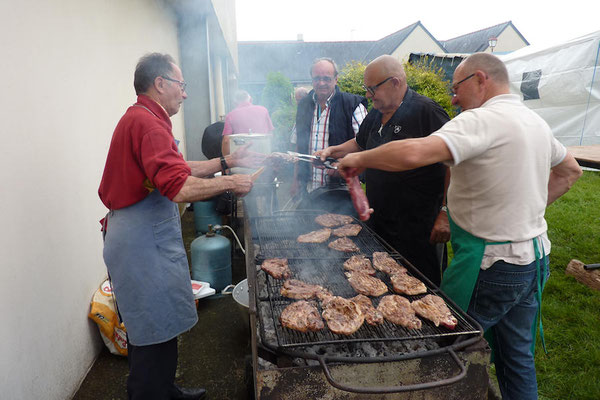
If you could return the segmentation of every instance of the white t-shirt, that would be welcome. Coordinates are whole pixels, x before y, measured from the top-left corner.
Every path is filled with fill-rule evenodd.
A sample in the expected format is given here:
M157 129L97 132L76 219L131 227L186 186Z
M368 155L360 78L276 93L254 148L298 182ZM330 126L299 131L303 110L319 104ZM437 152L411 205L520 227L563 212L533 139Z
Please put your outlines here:
M433 134L444 140L453 157L453 161L447 163L451 168L451 180L447 195L449 212L453 220L463 229L475 236L493 242L512 241L505 245L487 245L482 268L486 268L498 259L523 266L534 261L532 238L541 237L547 255L551 247L546 235L547 226L544 216L548 193L547 187L551 168L561 163L566 155L566 148L556 140L546 122L522 103L517 95L507 94L494 97L478 108L464 111Z

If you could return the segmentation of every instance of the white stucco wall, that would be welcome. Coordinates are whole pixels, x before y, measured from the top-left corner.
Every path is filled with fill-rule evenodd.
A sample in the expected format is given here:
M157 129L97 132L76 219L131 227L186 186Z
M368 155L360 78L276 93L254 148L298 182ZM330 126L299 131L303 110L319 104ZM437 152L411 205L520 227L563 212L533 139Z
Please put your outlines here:
M0 109L2 123L0 220L2 224L0 231L0 316L0 398L7 400L40 399L68 399L78 387L101 347L97 328L87 317L91 297L106 275L102 257L102 244L98 221L107 212L96 195L113 129L127 106L135 102L132 76L139 56L152 51L167 52L178 58L177 30L174 14L159 0L97 1L63 0L46 1L22 0L0 2L0 45L3 55L0 65L1 84ZM173 118L175 136L183 138L183 120L181 113Z
M417 26L413 31L403 42L400 46L393 51L392 55L402 61L407 61L411 52L436 53L444 52L444 49L439 46L432 37L425 32L421 26Z

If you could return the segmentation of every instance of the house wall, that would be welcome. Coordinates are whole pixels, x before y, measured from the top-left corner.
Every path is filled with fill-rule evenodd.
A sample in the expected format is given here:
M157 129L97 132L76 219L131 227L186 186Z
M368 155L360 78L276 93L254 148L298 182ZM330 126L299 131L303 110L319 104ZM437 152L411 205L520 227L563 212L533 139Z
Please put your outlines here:
M178 59L177 26L173 12L159 0L100 1L58 0L50 1L23 0L0 3L0 46L4 54L0 72L3 77L0 105L3 125L3 143L0 149L2 193L0 197L0 219L4 227L0 231L1 255L0 282L2 322L0 326L0 398L8 400L39 399L69 399L77 389L102 346L97 327L87 317L92 296L107 275L103 260L99 220L107 211L98 199L97 191L113 129L126 108L134 102L133 74L138 58L150 51L166 52ZM173 118L175 137L183 138L183 117L181 112Z
M439 46L425 31L422 27L418 26L403 42L400 46L393 51L391 55L402 61L407 61L411 52L434 53L445 52L444 49Z
M520 35L511 27L507 27L498 37L497 45L494 49L494 52L511 52L527 46ZM491 48L486 49L486 52L491 52Z

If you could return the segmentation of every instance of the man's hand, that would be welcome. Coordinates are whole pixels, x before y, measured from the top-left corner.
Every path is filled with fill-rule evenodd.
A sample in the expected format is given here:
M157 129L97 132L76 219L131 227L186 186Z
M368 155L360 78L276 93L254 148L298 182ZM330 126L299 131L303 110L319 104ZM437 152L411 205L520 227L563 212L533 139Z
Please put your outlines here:
M234 186L233 190L234 194L240 197L244 196L251 191L253 184L252 176L244 174L235 174L227 177L233 180L235 186Z
M430 243L447 243L450 239L450 228L447 215L445 211L440 211L434 223L430 236Z
M344 176L350 177L361 174L365 169L364 167L361 167L361 152L355 153L350 153L341 159L337 165L338 169L342 174Z
M227 163L232 167L238 167L255 168L259 167L264 164L267 157L266 155L261 153L250 151L249 148L253 143L249 143L239 148L231 155L231 161Z

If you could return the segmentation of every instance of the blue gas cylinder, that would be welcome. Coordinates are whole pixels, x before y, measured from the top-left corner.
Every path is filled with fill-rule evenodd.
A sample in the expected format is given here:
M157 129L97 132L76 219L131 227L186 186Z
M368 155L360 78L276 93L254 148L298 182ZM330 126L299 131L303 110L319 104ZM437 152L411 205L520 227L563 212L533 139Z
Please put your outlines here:
M211 225L209 225L208 232L204 235L197 237L191 244L191 257L192 265L191 270L192 279L194 280L207 282L218 292L232 283L231 254L231 245L229 240L223 236L214 232Z
M195 227L197 234L204 233L208 233L208 224L216 225L221 224L221 216L217 213L216 208L216 198L215 198L204 201L193 202L194 217Z

